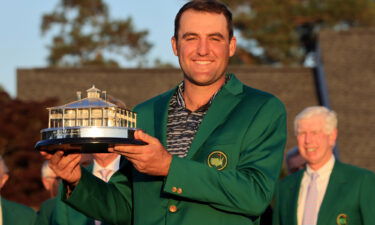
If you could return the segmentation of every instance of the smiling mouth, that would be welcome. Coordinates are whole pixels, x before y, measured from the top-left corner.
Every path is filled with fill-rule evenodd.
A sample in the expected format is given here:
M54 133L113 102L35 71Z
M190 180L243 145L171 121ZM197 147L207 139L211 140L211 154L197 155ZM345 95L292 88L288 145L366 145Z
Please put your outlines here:
M202 65L206 65L212 63L212 61L205 61L195 60L194 62L197 64Z
M317 148L307 148L307 152L314 152L316 149Z

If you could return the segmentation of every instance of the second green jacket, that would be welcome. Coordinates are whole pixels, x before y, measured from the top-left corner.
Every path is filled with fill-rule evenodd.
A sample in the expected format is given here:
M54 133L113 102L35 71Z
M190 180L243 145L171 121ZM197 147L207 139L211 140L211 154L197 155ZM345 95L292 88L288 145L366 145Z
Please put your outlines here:
M375 225L375 173L350 165L342 163L336 160L332 171L324 198L319 211L317 225ZM278 186L276 196L276 202L273 219L273 225L297 225L297 205L300 186L303 177L304 169L283 179Z
M34 210L22 204L21 204L15 202L9 201L3 198L1 198L1 202L3 225L33 225L35 221L36 217L36 214Z

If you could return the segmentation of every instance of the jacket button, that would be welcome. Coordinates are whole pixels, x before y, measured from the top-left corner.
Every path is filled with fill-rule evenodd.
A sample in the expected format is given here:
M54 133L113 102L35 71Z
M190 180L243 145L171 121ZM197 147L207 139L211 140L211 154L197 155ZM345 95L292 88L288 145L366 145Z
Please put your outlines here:
M171 191L172 189L172 192L175 192L173 193L177 192L177 187L172 187Z
M182 188L178 188L177 191L178 194L182 194Z
M177 211L177 207L174 205L170 205L169 207L169 211L172 213L176 212Z

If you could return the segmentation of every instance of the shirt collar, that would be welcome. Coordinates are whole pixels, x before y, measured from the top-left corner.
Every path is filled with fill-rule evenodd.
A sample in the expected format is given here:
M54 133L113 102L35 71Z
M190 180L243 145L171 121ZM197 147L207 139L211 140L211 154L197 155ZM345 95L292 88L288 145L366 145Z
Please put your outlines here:
M178 86L176 93L176 102L177 106L185 109L186 108L185 103L183 96L184 88L184 82L181 82ZM226 75L224 85L214 94L213 95L207 103L199 108L197 111L206 111L209 107L217 94L225 85L231 79L232 75L230 74L228 75Z
M120 165L120 154L118 157L105 167L105 168L99 165L95 160L94 158L94 162L93 171L95 173L96 171L100 171L102 169L108 169L113 171L114 172L118 170Z
M334 156L332 155L331 157L321 168L316 171L314 171L307 163L306 170L306 174L310 177L312 173L316 173L320 176L318 177L324 177L331 174L332 171L334 166L335 160Z

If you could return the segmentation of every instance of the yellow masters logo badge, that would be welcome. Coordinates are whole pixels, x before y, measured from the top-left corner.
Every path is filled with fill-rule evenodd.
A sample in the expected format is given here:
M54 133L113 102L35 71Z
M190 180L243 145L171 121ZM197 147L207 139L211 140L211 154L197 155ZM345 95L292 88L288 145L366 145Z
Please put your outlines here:
M340 214L338 215L336 220L337 224L338 225L348 225L347 216L348 215L341 213L343 214Z
M226 154L221 151L214 151L209 154L207 162L209 167L213 167L217 169L218 170L223 170L227 165L227 158Z

